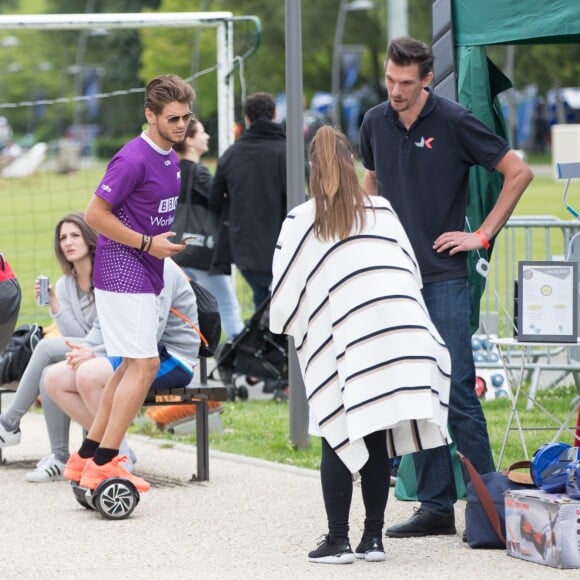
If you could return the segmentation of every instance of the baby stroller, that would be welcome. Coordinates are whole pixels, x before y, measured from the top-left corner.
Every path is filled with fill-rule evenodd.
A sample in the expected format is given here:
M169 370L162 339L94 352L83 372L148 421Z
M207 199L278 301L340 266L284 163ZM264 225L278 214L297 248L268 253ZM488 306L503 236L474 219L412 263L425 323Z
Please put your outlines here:
M264 381L264 392L272 392L274 400L281 401L287 401L288 373L288 349L286 336L273 334L269 329L269 309L270 299L268 298L245 324L243 329L234 339L219 345L215 355L216 367L210 372L210 378L215 379L216 371L219 378L228 389L228 400L233 401L237 398L245 401L249 395L248 385L252 386Z

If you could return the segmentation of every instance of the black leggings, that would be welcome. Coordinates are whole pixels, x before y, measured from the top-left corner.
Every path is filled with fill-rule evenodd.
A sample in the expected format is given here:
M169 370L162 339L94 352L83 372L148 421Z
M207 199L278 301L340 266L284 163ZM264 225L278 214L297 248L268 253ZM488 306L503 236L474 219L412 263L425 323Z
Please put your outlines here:
M362 495L365 509L364 534L381 536L384 523L384 515L388 498L390 479L390 464L386 444L386 431L380 431L367 435L364 439L370 457L360 471ZM323 437L322 441L321 476L324 502L328 520L329 535L331 539L338 538L348 538L349 526L349 514L351 505L353 485L352 475L327 442Z

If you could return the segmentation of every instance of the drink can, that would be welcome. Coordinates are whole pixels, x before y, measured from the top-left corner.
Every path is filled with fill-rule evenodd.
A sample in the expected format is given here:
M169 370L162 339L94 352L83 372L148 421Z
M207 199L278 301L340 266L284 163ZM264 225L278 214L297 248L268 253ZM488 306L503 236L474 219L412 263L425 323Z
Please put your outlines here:
M45 276L39 276L38 279L40 287L38 296L37 301L38 306L49 306L49 278Z

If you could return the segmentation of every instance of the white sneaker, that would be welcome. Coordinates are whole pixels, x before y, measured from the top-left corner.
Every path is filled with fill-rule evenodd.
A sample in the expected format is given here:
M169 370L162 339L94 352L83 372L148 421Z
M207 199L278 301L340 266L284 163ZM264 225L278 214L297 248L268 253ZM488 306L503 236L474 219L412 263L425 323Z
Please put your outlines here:
M15 431L8 431L0 422L0 448L2 448L19 444L21 440L21 432L19 428Z
M127 470L132 473L134 469L134 465L137 461L136 455L131 448L127 444L126 438L124 438L120 445L119 452L119 456L125 456L125 460L119 463Z
M119 454L123 459L122 461L119 461L119 465L120 465L130 473L132 473L134 469L134 464L130 456L129 455L125 455Z
M64 480L64 475L65 463L61 462L55 458L54 454L50 454L38 462L34 471L27 473L25 477L28 482L39 483Z

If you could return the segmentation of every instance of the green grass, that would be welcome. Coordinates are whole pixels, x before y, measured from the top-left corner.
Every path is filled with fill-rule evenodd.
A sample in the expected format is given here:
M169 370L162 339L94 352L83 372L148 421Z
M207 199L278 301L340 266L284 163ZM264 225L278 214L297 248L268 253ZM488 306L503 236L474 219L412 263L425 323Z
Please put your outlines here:
M105 164L101 162L93 168L66 175L60 175L50 171L41 171L28 178L22 179L0 179L0 249L9 261L17 275L22 289L22 302L19 323L36 322L44 325L51 322L46 308L38 308L35 303L32 292L34 281L39 274L47 275L53 282L63 274L56 260L53 247L54 227L61 217L72 211L84 211L89 200L103 173Z
M542 154L528 151L526 153L526 160L528 164L533 165L546 165L551 164L552 160L551 159L551 153L546 153Z
M535 406L530 410L526 410L526 401L523 396L518 403L518 414L522 427L530 429L537 426L542 429L524 430L524 440L530 455L542 445L552 440L558 429L554 426L554 422ZM483 407L488 425L488 431L496 461L499 454L511 411L511 402L505 398L484 402ZM537 401L558 419L562 421L568 416L572 408L574 400L578 397L578 393L573 385L555 388L539 390ZM501 467L504 468L511 463L525 458L520 438L520 434L516 427L517 422L513 421L512 426L513 430L509 432L505 454ZM565 433L558 439L569 444L573 444L573 439L569 434ZM576 413L570 421L569 426L575 425L577 417Z
M292 445L289 438L289 407L287 403L270 400L253 400L223 403L223 412L219 415L223 426L223 433L210 433L210 449L263 459L293 466L317 469L320 461L320 438L311 438L309 447L299 449ZM161 431L150 422L136 422L131 431L150 436L193 444L196 440L194 435L177 435Z
M318 469L320 460L320 438L311 437L309 447L303 449L295 448L289 441L289 408L287 404L272 401L250 400L243 402L229 402L224 404L224 412L220 415L224 429L224 433L210 433L210 449L274 461L282 464L314 469ZM508 398L482 402L495 461L497 461L508 422L511 408ZM537 400L559 419L564 420L571 410L576 391L574 387L569 386L540 391ZM519 418L523 427L546 427L553 424L536 407L528 412L525 408L525 401L521 400L518 409ZM502 469L514 462L525 458L518 431L509 432ZM531 430L523 432L529 455L539 447L553 438L557 431L556 427L548 430ZM175 441L194 443L196 437L164 433L151 426L141 426L132 428L138 432ZM571 444L573 439L565 433L559 440Z
M288 465L317 469L320 461L320 439L315 437L311 439L309 448L303 449L296 449L289 440L289 404L271 401L253 400L242 402L230 402L224 404L225 410L220 416L225 430L222 434L210 434L210 448L226 452L264 459Z

